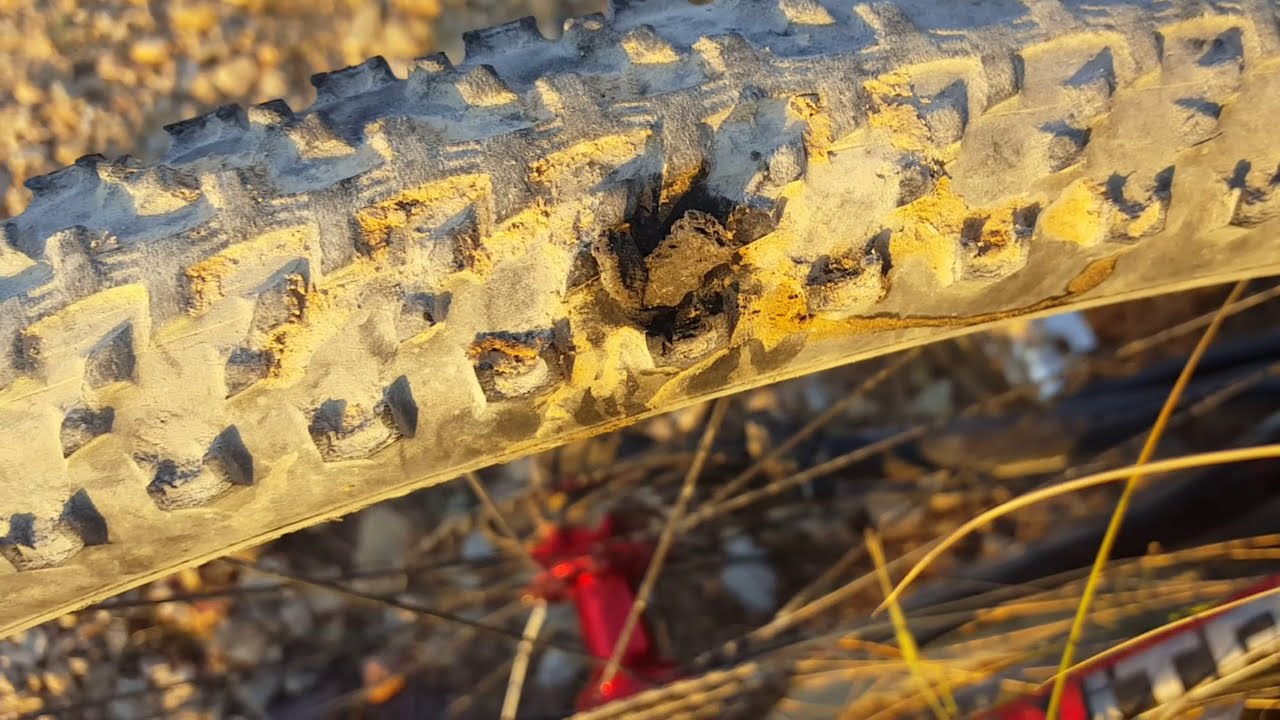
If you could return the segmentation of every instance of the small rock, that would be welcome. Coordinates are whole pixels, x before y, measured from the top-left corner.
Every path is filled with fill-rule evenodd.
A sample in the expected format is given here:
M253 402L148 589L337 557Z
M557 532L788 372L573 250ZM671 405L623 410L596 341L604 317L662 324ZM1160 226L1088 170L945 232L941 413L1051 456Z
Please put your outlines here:
M6 669L26 669L34 667L39 658L24 646L11 643L4 643L1 656L5 661L4 665Z
M82 690L86 697L108 697L114 694L117 670L113 662L100 662L90 666L89 673L82 684Z
M498 555L496 547L486 532L476 529L467 536L463 543L460 554L463 561L473 563L492 559Z
M257 666L266 656L268 649L268 639L262 629L246 621L226 624L220 633L220 639L224 654L233 667L251 668Z
M21 697L16 697L13 706L16 714L20 716L33 715L41 711L44 706L44 702L42 698L37 696L23 696Z
M116 720L132 720L136 718L150 716L151 712L149 697L145 692L148 687L147 681L142 678L119 677L116 682L115 694L116 698L107 703L108 716Z
M908 412L916 416L927 417L941 417L951 412L954 406L954 383L948 378L942 378L928 384L919 391L908 406Z
M179 683L168 686L161 694L160 702L163 708L168 712L173 712L189 702L195 695L196 690L195 686L189 683Z
M72 656L67 659L68 667L73 676L80 678L84 677L88 674L90 667L89 663L85 658L77 656Z
M168 661L150 659L142 660L143 673L154 687L162 687L175 684L194 677L194 672L190 666L185 666L179 670L174 668Z
M190 80L190 86L188 91L193 98L202 104L209 105L216 103L219 98L218 90L214 84L212 79L209 74L201 73Z
M103 637L110 657L115 658L122 654L129 641L129 635L128 628L121 622L114 622L103 632Z
M359 573L395 570L402 569L412 538L413 526L404 515L385 505L376 505L362 512L357 519L358 527L355 551L353 555L354 569ZM387 594L403 591L407 580L401 573L384 576L361 578L353 583L356 588L366 593Z
M278 667L262 666L246 677L242 677L235 684L235 694L246 704L260 712L264 712L282 686L283 680L283 670Z
M230 97L239 97L246 96L252 88L257 79L257 66L251 58L245 56L241 56L221 64L213 72L211 79L214 86L221 92Z
M47 654L49 642L48 633L40 628L35 628L24 633L23 645L27 650L38 658L42 658Z
M585 669L585 664L581 659L562 650L553 647L547 649L539 658L534 676L535 681L539 687L550 689L557 689L562 688L573 682Z
M283 685L285 694L292 696L300 696L308 692L317 683L320 673L315 669L299 665L286 668Z
M758 559L764 552L749 536L740 534L731 537L722 545L728 559L720 574L722 583L744 608L751 612L761 614L770 612L776 607L778 582L776 574L768 562Z
M344 598L341 594L320 588L308 587L301 590L301 599L315 615L320 616L330 615L344 606L345 602ZM320 577L330 577L338 575L334 573L333 575L323 575Z
M308 635L314 627L314 619L310 610L302 600L291 600L283 604L279 611L278 616L291 638L297 639Z
M333 615L320 625L318 630L314 635L314 641L326 647L331 646L336 646L346 635L346 619L339 615Z
M166 8L170 23L173 29L181 33L199 34L212 29L218 22L217 6L211 5L188 3L172 3Z
M929 502L929 508L934 513L943 514L953 512L963 507L966 502L966 496L964 492L958 491L951 491L949 492L936 492L930 495Z
M801 390L806 412L810 414L816 414L831 405L832 401L831 388L819 375L811 375L802 382Z
M161 66L170 59L170 51L168 45L161 37L145 37L134 42L130 49L130 60L135 64L150 66Z
M32 107L38 106L44 100L44 93L39 87L25 80L21 80L13 86L12 91L15 100L21 105Z
M270 68L261 73L257 81L257 89L260 97L283 97L289 92L290 88L288 79L284 72L277 68Z
M985 560L991 560L1017 555L1023 544L1000 533L994 532L990 532L981 534L981 543L978 556Z
M773 445L771 436L768 430L764 425L753 420L745 422L744 428L746 439L747 455L754 460L759 460L767 454Z
M55 697L60 697L65 696L72 683L71 678L65 674L46 671L42 674L41 679L44 687L47 693Z

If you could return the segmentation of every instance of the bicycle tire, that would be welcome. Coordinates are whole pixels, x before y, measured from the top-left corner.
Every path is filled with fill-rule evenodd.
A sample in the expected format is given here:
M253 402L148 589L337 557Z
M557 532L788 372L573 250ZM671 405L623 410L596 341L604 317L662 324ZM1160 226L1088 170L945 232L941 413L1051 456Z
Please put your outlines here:
M406 80L396 78L381 59L313 78L318 99L304 112L274 101L244 109L229 106L169 127L170 150L154 165L92 156L28 183L34 197L26 212L0 225L0 515L4 635L170 572L474 469L722 394L962 333L1016 316L1033 316L1280 271L1280 150L1268 123L1280 113L1280 34L1274 2L975 0L948 8L926 0L841 4L811 0L730 0L709 4L654 0L614 3L608 14L568 21L559 41L544 40L530 19L465 35L466 61L455 68L440 54L419 60Z

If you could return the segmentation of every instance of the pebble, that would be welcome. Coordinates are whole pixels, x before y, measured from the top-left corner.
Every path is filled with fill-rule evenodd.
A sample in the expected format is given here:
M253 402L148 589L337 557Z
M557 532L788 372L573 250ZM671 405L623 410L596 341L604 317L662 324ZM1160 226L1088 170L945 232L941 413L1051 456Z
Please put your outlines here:
M550 689L557 689L565 687L579 676L585 668L585 664L581 659L562 650L552 647L543 652L538 661L534 676L535 681L540 687Z
M265 665L257 668L246 676L242 675L234 683L234 691L247 705L260 712L265 711L282 686L283 682L283 673L282 668Z
M40 696L27 696L15 697L12 706L16 715L28 715L40 712L44 707L44 701Z
M280 607L278 617L286 629L290 637L297 639L307 636L313 629L315 624L312 613L303 600L288 600Z
M86 697L108 697L115 691L116 678L118 670L110 663L102 662L91 666L89 673L83 682L81 689Z
M157 66L167 63L171 56L168 44L163 38L151 36L139 39L133 43L130 49L129 57L132 62L142 65Z
M462 545L461 552L461 559L467 562L479 562L495 558L499 554L496 547L487 533L480 529L475 529L467 536Z
M360 573L394 570L402 568L414 534L414 527L403 514L385 505L375 505L362 513L357 519L358 526L355 551L352 558L355 571ZM403 591L407 581L401 573L381 576L360 578L351 584L363 592L374 594L387 594Z
M777 604L778 578L770 564L764 560L751 560L763 554L763 549L747 534L735 534L723 543L723 549L728 558L720 574L721 581L729 592L744 608L753 613L762 614L773 611Z
M103 635L110 657L117 657L123 652L129 641L129 635L128 628L121 622L113 622L106 630Z
M67 658L68 667L71 673L77 677L84 677L88 674L90 667L89 663L85 658L77 656L72 656Z
M927 384L919 391L908 405L908 412L915 416L928 417L941 417L950 412L954 405L955 386L953 381L948 378L943 377Z
M269 638L263 630L252 623L239 622L225 624L219 633L219 642L228 661L234 667L250 668L259 664L267 655Z
M217 24L218 16L216 6L209 4L198 4L190 2L178 2L169 4L168 11L169 21L172 27L180 33L202 33L211 29Z
M946 492L936 492L930 495L929 500L929 507L932 512L942 514L953 512L960 509L965 506L968 497L964 491L948 491Z
M168 712L173 712L189 702L195 695L196 691L196 687L189 683L179 683L170 686L162 692L160 701L164 710Z
M108 716L116 720L133 720L137 718L149 716L151 712L149 697L144 691L148 688L148 682L144 678L119 677L116 682L115 692L116 698L107 703Z
M301 590L301 599L311 610L316 616L323 616L331 614L337 611L345 605L345 599L340 593L313 587L308 587ZM336 572L331 576L337 576Z
M253 59L242 56L221 64L213 71L212 82L218 91L229 97L238 98L247 96L257 79L257 66Z
M41 678L44 688L50 694L56 697L61 697L66 695L73 682L69 675L47 671L41 674Z
M320 671L299 665L291 665L286 669L283 682L284 692L291 696L300 696L313 687L320 676Z

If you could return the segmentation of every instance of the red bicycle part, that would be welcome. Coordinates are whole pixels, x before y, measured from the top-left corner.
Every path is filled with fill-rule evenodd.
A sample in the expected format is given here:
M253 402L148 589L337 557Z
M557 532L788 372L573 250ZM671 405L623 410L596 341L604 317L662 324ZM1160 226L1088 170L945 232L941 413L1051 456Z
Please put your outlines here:
M1213 664L1212 672L1220 677L1236 669L1245 651L1271 643L1280 646L1280 575L1276 575L1226 600L1233 601L1255 598L1230 609L1221 609L1206 614L1193 622L1154 635L1142 643L1098 662L1085 662L1067 678L1059 720L1085 720L1096 717L1131 717L1185 693L1198 679L1184 677L1179 662L1199 653ZM1033 696L1012 701L981 716L992 720L1046 720L1051 687L1046 686Z
M626 619L636 599L636 587L643 577L653 551L649 544L617 541L617 520L610 514L594 529L571 526L556 526L532 551L532 556L546 569L533 580L531 592L551 602L570 600L575 606L584 643L590 655L604 662L609 658L620 639ZM621 657L620 670L607 682L600 682L602 668L595 671L589 684L578 697L579 710L590 709L676 679L674 664L659 657L643 615L628 639Z

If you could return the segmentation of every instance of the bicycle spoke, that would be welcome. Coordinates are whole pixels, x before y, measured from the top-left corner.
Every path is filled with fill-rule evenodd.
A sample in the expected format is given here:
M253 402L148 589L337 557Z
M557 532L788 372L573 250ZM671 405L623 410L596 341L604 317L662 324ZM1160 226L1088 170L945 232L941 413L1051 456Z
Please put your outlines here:
M758 502L777 496L784 492L882 454L892 449L923 437L931 430L941 426L942 420L928 423L922 423L781 479L776 480L758 489L741 493L718 503L705 506L692 513L684 521L681 531L687 532L709 521L738 511ZM961 411L960 415L970 415L999 405L1022 395L1018 390L1012 390L973 404Z
M1214 317L1220 313L1226 318L1261 305L1280 296L1280 284L1271 288L1254 293L1239 300L1226 303L1220 310L1214 310L1147 336L1127 342L1115 351L1115 356L1121 359L1142 353L1160 344L1204 328L1211 324Z
M895 374L907 364L921 356L917 348L892 356L883 367L866 379L854 390L830 405L800 429L713 493L709 501L712 505L723 501L738 492L772 463L784 457L801 443L808 439L855 403Z
M545 600L538 599L533 602L512 667L500 716L500 720L515 720L530 658L533 648L533 644L540 632L547 615L547 604Z
M680 493L667 521L634 599L612 653L606 664L598 685L603 687L612 681L620 666L623 653L628 645L641 615L647 606L649 596L655 585L687 506L692 499L699 478L729 404L729 399L721 398L715 402L693 460L686 475Z
M851 547L835 562L809 584L796 593L777 610L776 617L785 617L795 612L809 602L810 596L824 588L849 571L858 563L866 558L867 549L865 545L860 543Z
M342 594L360 602L408 611L425 617L500 636L517 643L522 639L522 634L503 628L489 625L453 614L401 600L364 593L342 584L294 575L278 571L264 569L243 561L231 558L222 558L221 560L245 569L289 582ZM586 657L590 657L579 649L548 641L548 644L569 653Z
M519 536L507 521L483 485L477 474L473 472L466 472L464 476L477 498L481 501L493 522L510 542L525 563L535 570L540 570L541 566L533 557Z

